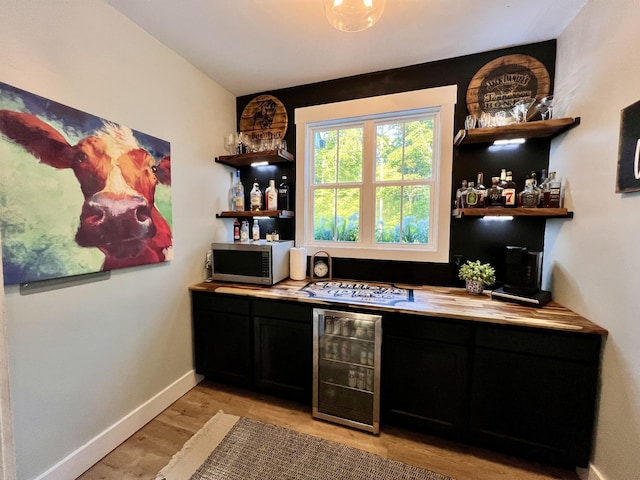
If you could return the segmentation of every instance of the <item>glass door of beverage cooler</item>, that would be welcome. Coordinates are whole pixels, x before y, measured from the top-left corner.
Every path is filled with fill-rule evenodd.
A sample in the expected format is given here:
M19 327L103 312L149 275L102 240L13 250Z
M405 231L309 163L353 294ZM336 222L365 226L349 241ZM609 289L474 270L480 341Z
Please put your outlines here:
M327 420L368 431L375 434L379 433L379 426L381 335L381 316L323 309L314 309L314 374L312 416L316 418Z

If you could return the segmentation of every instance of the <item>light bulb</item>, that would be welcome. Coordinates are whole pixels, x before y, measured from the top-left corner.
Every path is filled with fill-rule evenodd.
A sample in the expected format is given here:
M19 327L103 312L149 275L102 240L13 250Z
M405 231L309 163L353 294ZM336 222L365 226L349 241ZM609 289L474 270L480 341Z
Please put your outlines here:
M358 32L367 29L376 23L382 14L384 10L386 0L323 0L326 15L329 22L336 29L347 32Z

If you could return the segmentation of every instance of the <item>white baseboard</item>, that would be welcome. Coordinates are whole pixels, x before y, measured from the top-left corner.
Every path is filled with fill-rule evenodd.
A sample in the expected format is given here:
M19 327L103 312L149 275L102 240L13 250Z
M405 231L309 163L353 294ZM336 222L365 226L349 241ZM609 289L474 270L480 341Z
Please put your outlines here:
M581 480L607 480L603 474L591 463L590 463L588 468L576 468L577 473Z
M36 478L35 480L67 480L76 478L88 469L177 400L201 381L202 377L191 370L163 390L131 412Z

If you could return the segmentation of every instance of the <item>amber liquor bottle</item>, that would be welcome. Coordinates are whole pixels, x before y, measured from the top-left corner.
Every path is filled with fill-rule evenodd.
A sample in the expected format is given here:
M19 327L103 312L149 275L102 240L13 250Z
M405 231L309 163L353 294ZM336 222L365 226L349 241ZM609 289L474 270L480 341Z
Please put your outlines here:
M463 208L474 208L478 207L479 195L478 190L475 189L474 182L468 182L468 187L464 193L462 199L463 197Z
M499 186L499 177L492 177L492 186L487 190L485 200L485 206L490 207L504 207L504 202L505 198L502 194L503 188Z
M543 192L543 202L542 206L548 208L561 208L561 182L556 176L556 172L550 172L549 175L548 181L545 185L545 188Z
M463 208L463 201L462 196L463 198L464 193L468 187L467 182L467 180L462 180L461 187L456 190L456 197L454 207L455 209Z
M478 207L484 207L486 204L485 200L486 196L486 192L487 190L483 183L483 172L479 172L477 175L477 181L474 188L478 191Z
M512 178L512 172L508 171L506 174L506 182L503 188L503 195L505 198L505 207L509 208L513 208L517 206L517 198L516 185Z

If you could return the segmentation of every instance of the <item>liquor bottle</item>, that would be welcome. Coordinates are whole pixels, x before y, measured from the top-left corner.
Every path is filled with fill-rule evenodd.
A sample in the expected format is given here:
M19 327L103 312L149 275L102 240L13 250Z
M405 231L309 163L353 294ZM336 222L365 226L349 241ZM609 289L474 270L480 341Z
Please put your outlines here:
M479 195L477 190L475 189L474 182L468 182L468 187L464 193L463 198L463 208L474 208L478 207Z
M486 188L483 183L483 172L479 172L477 175L477 181L474 188L478 191L478 202L477 207L485 207Z
M487 189L485 201L485 206L490 207L504 207L505 198L502 193L503 192L503 188L499 186L499 177L492 177L492 186L488 189Z
M233 235L234 241L240 241L241 236L240 233L240 223L237 218L234 221L234 233Z
M462 180L461 187L457 189L456 194L455 204L454 208L463 208L462 205L462 197L464 193L468 187L467 182L467 180Z
M240 171L236 169L236 182L234 186L234 198L233 211L245 211L245 201L244 188L241 182L240 177Z
M257 179L255 179L254 182L253 187L250 193L250 199L251 211L257 211L262 209L262 205L263 197L262 191L260 189Z
M266 210L278 210L277 201L278 194L275 185L275 180L269 180L269 185L265 191Z
M501 169L501 172L499 182L499 186L504 189L506 185L506 177L507 173L506 169Z
M543 193L543 207L548 208L561 208L561 182L556 176L556 172L549 172L549 178Z
M254 218L253 222L252 231L252 235L253 241L259 241L260 239L260 230L258 222L258 220Z
M519 193L519 205L524 208L534 208L538 207L540 194L536 187L534 189L534 180L531 178L527 178L525 181L525 186L524 190Z
M228 200L229 202L229 210L231 211L235 211L235 185L234 180L235 176L233 172L230 172L230 184Z
M540 192L540 198L539 207L543 207L544 196L544 192L548 182L547 172L546 168L541 170L540 183L538 184L538 188Z
M282 180L278 188L278 198L277 202L280 210L290 210L289 197L289 188L287 184L287 176L283 174Z
M506 177L506 183L503 190L503 195L505 198L505 207L513 208L517 206L516 195L517 197L516 186L512 179L512 172L507 170Z
M240 242L245 243L249 242L249 225L247 220L243 220L242 223L240 233Z
M535 192L537 192L538 202L539 203L535 206L540 206L542 199L542 190L538 184L537 179L537 172L532 170L530 175L529 177L532 181L532 187ZM546 178L546 174L545 169L541 170L541 182L542 180L542 176L543 174ZM525 181L525 188L526 186L526 179Z

